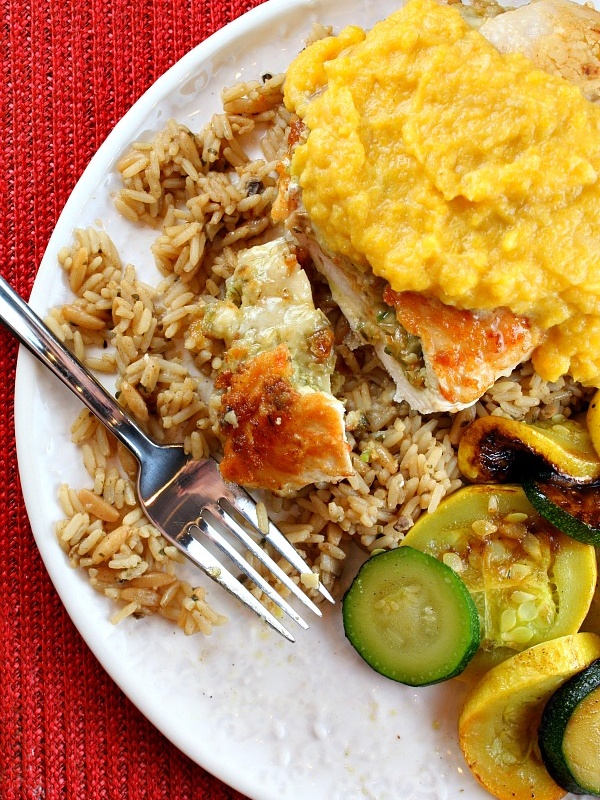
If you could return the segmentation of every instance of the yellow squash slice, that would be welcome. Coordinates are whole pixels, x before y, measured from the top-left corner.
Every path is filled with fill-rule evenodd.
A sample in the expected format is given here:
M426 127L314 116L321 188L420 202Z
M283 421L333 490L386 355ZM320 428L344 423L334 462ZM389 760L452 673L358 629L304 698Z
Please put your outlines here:
M600 636L590 633L577 633L537 645L516 655L493 668L474 686L467 698L459 719L459 741L467 763L478 781L499 800L559 800L566 792L552 780L542 761L537 744L539 723L545 703L555 690L568 679L600 657Z
M596 484L600 479L600 457L596 451L591 433L586 425L575 420L523 422L496 416L480 417L469 425L461 439L458 452L458 465L461 472L467 479L475 483L502 483L510 481L520 482L525 478L546 475L548 480L563 485L575 485Z
M594 548L566 536L535 511L518 485L479 485L462 488L446 499L435 512L422 516L408 533L402 543L432 555L454 569L464 582L475 600L482 624L481 648L467 669L467 673L472 677L519 651L547 640L577 632L589 610L596 584L597 570Z
M586 420L590 438L594 448L600 458L600 388L594 395L587 410Z

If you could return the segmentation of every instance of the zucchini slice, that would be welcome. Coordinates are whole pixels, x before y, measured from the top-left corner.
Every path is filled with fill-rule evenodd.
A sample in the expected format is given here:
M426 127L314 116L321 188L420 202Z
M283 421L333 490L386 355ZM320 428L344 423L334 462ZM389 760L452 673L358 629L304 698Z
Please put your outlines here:
M580 486L572 487L563 487L535 480L525 480L522 486L529 501L536 511L564 533L572 538L584 543L596 546L600 546L600 488Z
M591 665L568 680L550 697L544 709L539 728L539 746L546 768L557 784L572 793L600 796L600 660L596 660Z
M478 648L480 639L479 617L475 604L461 579L448 567L433 557L409 547L403 547L371 556L362 566L343 599L343 623L347 638L361 656L373 669L387 677L411 686L427 685L449 679L462 672Z
M468 694L459 719L459 742L467 763L480 783L499 800L558 800L565 795L565 791L551 776L545 766L537 746L539 724L545 705L550 697L564 682L600 658L600 637L591 633L577 633L534 646L501 663L486 673Z

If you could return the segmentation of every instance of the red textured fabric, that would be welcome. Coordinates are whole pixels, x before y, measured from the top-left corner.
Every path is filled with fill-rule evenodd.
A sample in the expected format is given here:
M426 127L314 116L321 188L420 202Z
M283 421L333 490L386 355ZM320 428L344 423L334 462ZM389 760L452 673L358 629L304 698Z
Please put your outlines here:
M123 695L88 650L68 618L50 582L33 541L20 490L17 471L12 406L17 346L0 326L0 443L0 540L0 800L162 800L243 800L242 796L201 769L168 742ZM63 206L82 171L109 131L154 80L196 44L255 4L258 0L0 0L1 191L3 210L0 222L0 271L26 299L48 239Z

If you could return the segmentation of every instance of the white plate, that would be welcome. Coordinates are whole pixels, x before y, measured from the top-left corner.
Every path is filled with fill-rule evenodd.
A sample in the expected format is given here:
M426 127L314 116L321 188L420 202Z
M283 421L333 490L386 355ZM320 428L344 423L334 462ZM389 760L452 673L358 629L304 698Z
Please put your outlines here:
M70 442L69 427L79 408L77 400L25 352L20 353L16 386L16 428L19 464L26 505L40 554L71 618L105 669L148 719L193 760L254 800L299 800L308 796L318 800L488 799L470 775L457 744L457 717L464 690L458 683L415 690L390 682L370 670L344 640L339 606L327 608L324 621L313 620L309 632L299 631L296 644L290 646L206 579L212 603L229 615L230 623L206 639L199 635L189 638L160 619L128 620L116 627L108 621L115 608L91 588L83 576L70 568L54 537L53 523L61 517L56 492L63 481L84 486L85 477L78 452ZM218 108L221 87L284 69L298 51L315 20L339 28L350 22L368 27L395 7L391 0L271 0L226 27L185 56L142 97L106 139L73 192L56 227L35 282L31 303L40 313L66 299L67 291L55 258L59 249L70 242L73 228L103 221L125 260L135 264L142 276L151 275L150 234L125 222L115 213L110 196L117 186L114 164L133 140L150 135L172 116L196 129Z

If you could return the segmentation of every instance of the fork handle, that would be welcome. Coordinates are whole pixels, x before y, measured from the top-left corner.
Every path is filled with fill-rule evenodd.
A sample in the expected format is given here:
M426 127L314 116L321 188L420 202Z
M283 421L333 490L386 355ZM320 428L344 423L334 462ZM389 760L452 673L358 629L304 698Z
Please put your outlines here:
M22 343L26 348L58 377L103 423L115 436L118 440L128 448L139 461L146 457L156 446L131 419L118 404L115 399L52 332L30 307L0 275L0 320Z

